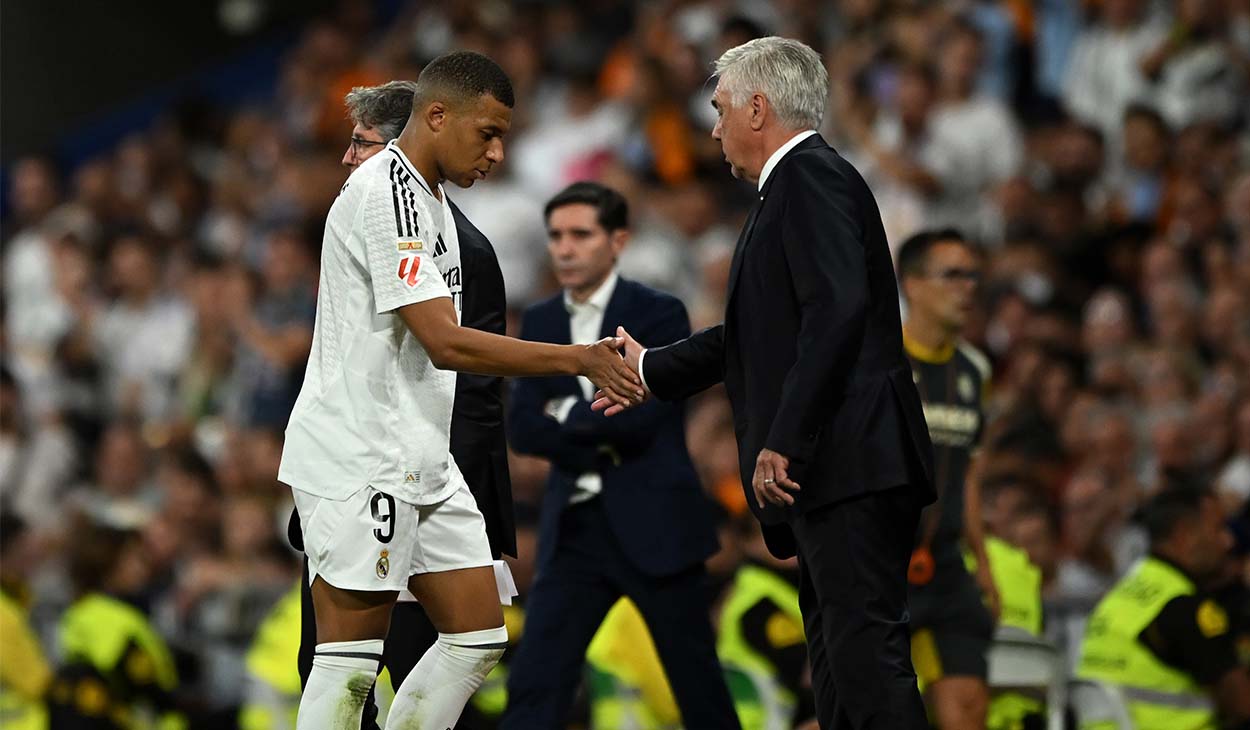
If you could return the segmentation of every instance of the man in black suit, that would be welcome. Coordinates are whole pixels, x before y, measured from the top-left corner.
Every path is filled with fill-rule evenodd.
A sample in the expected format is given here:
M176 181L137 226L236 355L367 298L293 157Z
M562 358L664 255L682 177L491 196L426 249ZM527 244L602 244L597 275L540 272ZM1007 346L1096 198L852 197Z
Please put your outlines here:
M646 620L687 728L738 728L738 724L715 651L704 562L717 546L712 514L685 446L683 404L652 401L615 420L590 411L594 389L585 378L551 377L516 380L508 415L509 437L515 450L551 459L552 470L542 507L536 581L526 601L526 628L509 672L509 700L502 729L561 728L583 670L587 646L608 610L623 595L630 597ZM624 322L654 343L673 343L690 335L689 319L680 300L617 276L615 263L628 238L627 203L617 191L595 183L576 183L552 198L545 210L553 268L564 292L525 311L520 338L562 344L599 341L602 330Z
M719 115L714 134L736 176L758 184L759 193L734 253L724 323L672 345L643 351L636 341L626 340L627 360L637 367L650 391L662 399L681 399L723 380L733 408L743 480L751 507L763 524L768 548L779 557L797 554L801 571L800 596L821 728L927 728L910 659L906 576L921 507L933 501L932 451L920 401L903 351L897 285L877 206L862 177L817 134L828 95L828 75L817 53L798 41L769 36L730 49L716 62L719 82L712 101Z
M457 377L450 436L450 449L486 522L487 537L496 560L503 554L517 556L505 437L502 378L461 373ZM474 285L463 289L462 325L502 335L506 324L506 302L503 276L491 243L449 199L459 241L462 272ZM341 163L352 170L399 135L411 112L416 84L410 81L393 81L379 86L355 88L345 99L354 124L351 141ZM392 685L398 687L439 635L419 603L409 600L396 603L383 653L383 663L390 672ZM316 641L316 624L305 562L301 599L302 616L299 667L302 685L308 680ZM303 545L298 516L293 513L288 528L292 544L300 550ZM361 727L376 728L376 705L367 701ZM467 710L462 725L471 725L471 710Z

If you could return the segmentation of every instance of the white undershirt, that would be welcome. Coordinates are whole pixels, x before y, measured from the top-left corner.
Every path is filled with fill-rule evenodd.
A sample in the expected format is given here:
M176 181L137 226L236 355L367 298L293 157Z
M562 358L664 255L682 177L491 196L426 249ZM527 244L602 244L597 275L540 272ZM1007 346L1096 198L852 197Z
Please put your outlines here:
M563 297L565 309L569 313L571 344L591 344L599 340L605 312L620 278L614 269L600 286L585 302L579 303L574 301L569 291L565 290ZM577 478L575 490L569 501L573 504L593 498L602 491L602 480L597 472L585 472ZM568 396L548 404L547 412L562 424L579 400L576 396ZM593 401L595 387L591 381L582 375L577 380L585 401Z

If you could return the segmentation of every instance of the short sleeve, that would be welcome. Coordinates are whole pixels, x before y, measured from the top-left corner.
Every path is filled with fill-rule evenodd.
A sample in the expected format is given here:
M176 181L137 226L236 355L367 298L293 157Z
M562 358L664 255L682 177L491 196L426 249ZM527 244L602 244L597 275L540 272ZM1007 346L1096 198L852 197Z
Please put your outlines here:
M1140 635L1141 640L1164 662L1194 677L1200 684L1213 685L1228 671L1237 665L1234 643L1229 636L1229 618L1224 608L1211 597L1187 595L1172 599L1160 612L1156 618Z
M417 194L397 180L377 179L366 196L358 228L375 303L375 311L380 314L408 305L440 297L451 297L451 293L434 261L435 247L441 235Z

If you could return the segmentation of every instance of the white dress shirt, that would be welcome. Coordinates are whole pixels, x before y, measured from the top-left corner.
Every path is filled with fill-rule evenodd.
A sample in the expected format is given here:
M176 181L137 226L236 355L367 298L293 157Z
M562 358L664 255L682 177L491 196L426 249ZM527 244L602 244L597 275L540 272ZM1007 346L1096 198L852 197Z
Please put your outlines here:
M570 318L571 344L591 344L599 341L605 313L619 279L618 274L614 269L600 286L585 302L577 303L566 289L563 295L565 308ZM569 503L577 503L593 498L602 491L602 480L597 472L586 472L577 478L575 491ZM579 400L575 395L548 403L548 414L562 424ZM593 401L596 388L589 379L579 375L577 379L585 401Z
M758 183L758 190L761 192L768 177L783 157L791 150L804 140L818 132L809 129L797 133L773 152L762 167ZM638 373L645 389L650 390L643 373L643 363L647 350L645 349L640 353Z

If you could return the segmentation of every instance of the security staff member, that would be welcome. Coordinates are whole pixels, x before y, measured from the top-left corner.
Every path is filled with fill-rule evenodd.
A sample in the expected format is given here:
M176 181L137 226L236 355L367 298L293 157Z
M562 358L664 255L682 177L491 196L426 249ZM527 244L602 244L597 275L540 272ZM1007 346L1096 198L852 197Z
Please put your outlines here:
M14 563L13 549L25 530L25 525L17 518L7 513L0 516L0 553L6 557L0 564L0 726L8 730L43 730L49 726L44 696L52 677L52 672L29 621L22 597L25 593L25 582L12 567Z
M186 727L186 719L174 707L173 694L179 683L171 651L141 610L119 597L129 595L137 586L132 572L121 567L141 560L135 553L143 550L138 534L113 529L95 528L75 533L75 542L70 558L70 572L78 597L61 618L58 634L61 660L50 691L50 727L67 730L180 730Z
M770 730L793 727L796 722L814 716L815 706L812 691L806 680L808 658L799 599L800 578L796 559L778 559L768 552L759 523L747 513L735 525L745 559L735 576L724 598L720 615L717 648L738 716L744 730Z
M301 587L297 584L278 602L259 626L245 659L248 674L243 705L240 710L238 722L240 730L277 730L281 728L294 728L300 699L301 681L298 666L298 656L300 644Z
M1206 491L1187 486L1172 486L1158 495L1146 508L1145 521L1152 549L1098 604L1087 625L1077 676L1120 686L1127 700L1136 730L1193 730L1217 727L1217 710L1226 722L1240 728L1250 727L1250 673L1237 663L1227 612L1203 589L1219 568L1232 543L1217 500Z
M998 611L998 596L989 568L975 479L967 479L984 421L982 399L991 372L986 357L959 337L976 302L981 263L976 249L955 230L920 232L904 242L898 256L901 289L907 303L907 316L903 324L903 343L924 407L924 412L934 450L934 482L940 498L922 513L916 547L909 570L913 662L926 690L926 698L939 726L948 730L984 728L988 702L986 653L994 630L994 620L981 595ZM962 557L961 542L975 557L976 579L969 572Z
M985 546L995 586L1000 598L1000 633L1029 638L1040 637L1043 626L1043 609L1041 596L1042 570L1033 564L1024 550L993 535L986 535ZM1039 696L1012 691L996 693L990 700L987 713L986 726L987 730L1023 730L1044 726L1044 705ZM975 572L978 567L970 551L965 551L965 560L970 572Z

